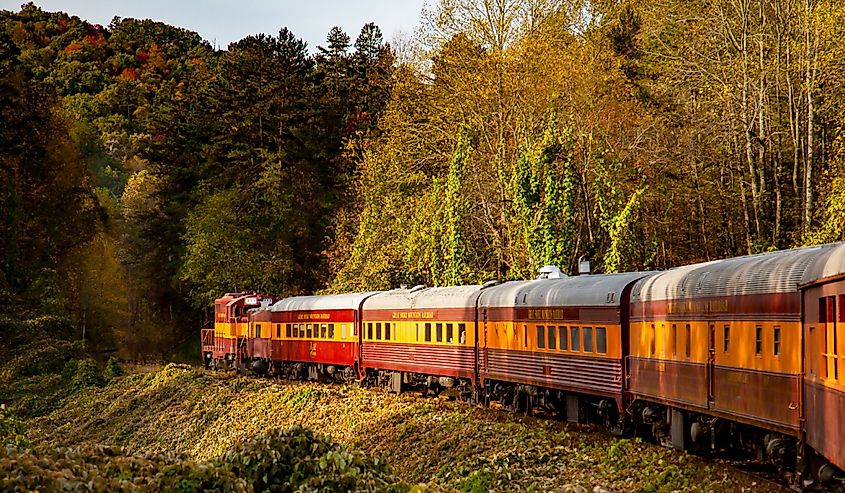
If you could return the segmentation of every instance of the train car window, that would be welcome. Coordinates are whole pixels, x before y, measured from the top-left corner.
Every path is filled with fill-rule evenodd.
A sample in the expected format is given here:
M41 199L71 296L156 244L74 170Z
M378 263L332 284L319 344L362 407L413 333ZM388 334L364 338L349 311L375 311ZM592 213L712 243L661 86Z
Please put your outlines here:
M446 342L451 343L449 344L454 343L454 338L453 340L454 332L454 327L452 323L447 323L446 326Z
M276 336L277 338L281 338L281 324L276 324Z
M416 323L415 326L416 338L416 342L419 342L420 340L420 334L419 327L419 323Z
M672 356L678 356L678 327L676 324L672 324L672 330L669 331L669 346L672 350Z
M368 323L367 332L367 339L369 340L373 340L373 323Z
M822 331L821 335L823 343L822 344L822 367L821 376L827 380L829 374L828 369L828 333L826 325L822 327Z
M655 324L651 324L650 343L650 356L654 356L656 352L656 331Z
M528 328L527 324L523 324L523 335L524 347L528 347Z
M459 323L458 326L458 332L459 344L466 344L466 324L464 323Z
M600 354L607 354L607 342L606 327L596 327L596 352Z
M431 323L425 323L425 342L431 342L432 340L432 336Z
M345 324L341 324L341 339L344 340L347 338L347 325Z
M755 354L759 356L762 354L762 348L763 344L762 340L763 330L762 326L755 326Z
M385 340L391 340L391 324L389 323L385 323Z
M730 327L726 324L723 329L724 329L723 338L723 351L724 353L728 353L730 344Z
M810 357L807 358L809 363L809 374L815 374L816 358L817 341L815 331L815 327L811 326L809 329L809 349Z
M312 324L307 324L306 327L306 338L310 338L309 339L314 337L314 333Z
M548 326L548 349L556 349L557 343L557 334L555 326Z
M593 352L593 329L590 327L583 327L583 346L584 352Z
M378 340L382 340L382 324L379 322L378 321L375 325L376 329L376 339Z
M568 340L569 342L567 331L567 326L559 326L559 346L560 350L568 350Z
M436 342L441 343L439 342L443 342L443 324L441 323L436 323Z
M686 324L685 331L685 355L688 360L691 356L691 328L690 324Z
M677 325L673 323L671 327L670 338L670 345L672 353L671 352L672 356L677 356Z
M287 338L291 338L292 336L292 328L291 324L286 324L286 336Z
M827 312L826 302L826 298L823 297L818 299L819 303L818 320L819 324L827 322L826 318Z
M571 342L570 347L571 351L580 351L580 336L579 327L573 325L570 329L570 340Z
M328 335L328 331L327 326L326 324L321 324L321 326L320 337L325 339Z
M330 339L334 339L335 335L335 325L333 324L328 324L328 338Z
M774 326L773 348L773 352L775 356L780 355L780 346L781 328L778 326Z
M545 348L545 327L541 325L536 326L537 332L537 347L541 349Z
M260 338L262 337L261 332L261 324L255 324L255 336L256 338Z
M827 354L829 353L828 342L828 331L826 325L823 329L823 354Z

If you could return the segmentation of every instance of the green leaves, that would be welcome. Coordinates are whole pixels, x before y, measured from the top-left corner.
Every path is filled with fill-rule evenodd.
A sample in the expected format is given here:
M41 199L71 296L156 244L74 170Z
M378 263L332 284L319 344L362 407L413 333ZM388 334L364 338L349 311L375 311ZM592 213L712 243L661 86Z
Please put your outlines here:
M466 217L472 210L472 205L467 195L464 184L470 163L472 148L468 132L465 128L460 133L446 179L445 203L446 227L444 242L446 255L445 262L445 275L443 280L445 285L461 285L469 273L468 254L471 245L467 244L463 230L467 227Z
M561 132L557 126L557 120L552 116L549 120L541 142L536 146L525 149L514 166L510 187L516 216L528 254L526 261L517 271L521 276L532 277L542 265L556 265L566 273L573 264L576 235L576 199L578 180L574 162L574 141L568 128Z

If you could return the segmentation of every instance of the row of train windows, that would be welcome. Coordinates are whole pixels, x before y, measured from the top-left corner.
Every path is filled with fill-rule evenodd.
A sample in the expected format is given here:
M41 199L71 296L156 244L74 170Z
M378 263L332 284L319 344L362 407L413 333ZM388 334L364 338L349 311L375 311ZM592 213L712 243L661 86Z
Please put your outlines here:
M677 343L678 339L677 334L677 325L672 323L671 328L668 334L668 346L671 351L671 356L677 356ZM781 353L781 329L778 325L773 327L772 349L772 353L776 356ZM762 356L764 350L763 343L763 327L759 325L755 327L755 355ZM729 325L724 325L722 332L722 353L729 353L731 342L731 333ZM688 359L691 355L691 328L690 324L686 324L685 329L685 355ZM650 352L652 356L656 354L656 345L655 324L651 324ZM711 325L711 348L715 349L715 327Z
M425 342L435 342L452 344L456 342L462 345L466 343L466 323L425 323L422 334L420 332L419 324L415 324L415 338L418 343L422 335ZM382 322L367 322L367 339L372 340L396 340L396 334L391 332L391 323L384 322L384 331L382 331ZM456 334L455 328L457 331L457 339L455 338Z
M595 341L592 327L564 326L545 326L539 325L536 327L537 333L537 347L541 349L555 349L571 351L582 351L582 340L583 342L583 352L595 352L601 354L606 354L607 350L607 336L605 327L595 327ZM525 329L527 333L527 325Z
M330 323L328 324L286 324L285 329L285 336L288 338L303 338L334 339L336 334L335 324ZM354 330L346 324L340 324L340 339L347 339L347 331L350 336L354 336ZM276 324L276 336L281 339L281 324Z

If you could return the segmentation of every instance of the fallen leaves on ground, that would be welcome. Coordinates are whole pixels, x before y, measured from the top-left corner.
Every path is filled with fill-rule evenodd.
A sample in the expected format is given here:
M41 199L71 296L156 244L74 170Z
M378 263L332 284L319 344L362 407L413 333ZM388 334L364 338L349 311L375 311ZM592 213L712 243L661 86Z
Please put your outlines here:
M102 388L87 388L65 401L58 410L29 422L28 438L33 444L53 446L113 444L124 446L127 453L142 454L178 453L198 462L218 457L234 444L244 442L267 431L299 425L329 436L344 446L384 460L402 480L411 483L426 483L431 487L471 492L493 490L561 491L780 491L774 486L755 484L753 479L722 465L635 440L616 440L600 430L409 394L396 395L358 387L268 380L201 371L173 363L155 372L121 376Z

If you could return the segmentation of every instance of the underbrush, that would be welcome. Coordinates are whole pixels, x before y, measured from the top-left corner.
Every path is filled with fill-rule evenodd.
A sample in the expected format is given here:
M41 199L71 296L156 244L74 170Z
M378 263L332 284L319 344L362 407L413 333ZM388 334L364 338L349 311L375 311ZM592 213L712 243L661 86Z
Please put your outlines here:
M74 333L63 319L48 318L14 324L30 328L29 337L0 335L0 486L1 490L44 491L369 491L445 490L467 492L506 490L583 492L622 491L655 492L692 491L777 491L728 468L635 440L615 440L602 431L410 394L395 395L356 386L284 382L202 371L180 363L126 375L114 358L105 363L88 357L81 343L60 336ZM0 317L0 325L14 323Z
M123 373L116 359L111 358L105 365L86 355L80 342L71 342L43 337L15 348L15 355L11 360L0 366L0 404L7 406L23 417L32 418L45 415L62 406L65 399L79 392L91 387L101 388Z
M184 365L172 364L152 373L124 375L101 388L90 387L70 396L58 410L28 422L27 438L36 446L68 447L121 444L125 453L144 456L175 452L201 464L221 458L236 444L249 441L267 431L299 425L330 437L342 446L380 460L372 465L390 464L397 477L410 484L427 484L429 488L462 491L528 490L537 491L778 491L726 467L635 440L616 440L603 431L409 394L394 395L354 386L283 382L200 371ZM345 467L348 458L320 453L327 465L317 467ZM331 473L331 481L340 481L344 474Z
M295 425L290 430L265 433L250 440L233 446L218 458L206 461L195 461L184 455L171 454L129 454L121 447L83 445L73 448L42 448L33 450L10 447L0 448L0 485L4 491L121 491L154 492L163 491L196 492L214 491L223 492L321 492L325 491L406 492L410 488L399 480L384 463L337 445L330 438L318 435Z

